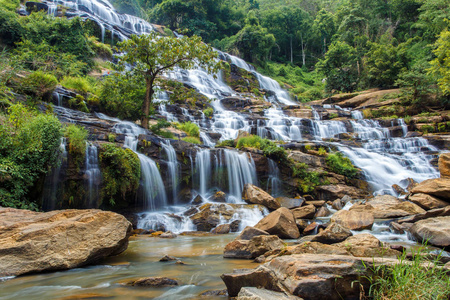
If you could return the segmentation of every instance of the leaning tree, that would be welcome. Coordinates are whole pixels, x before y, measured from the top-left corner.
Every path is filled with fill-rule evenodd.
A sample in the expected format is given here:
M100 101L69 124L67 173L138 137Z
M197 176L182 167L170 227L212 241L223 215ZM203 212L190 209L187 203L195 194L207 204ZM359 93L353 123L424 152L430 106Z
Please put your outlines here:
M184 36L179 38L168 36L159 36L154 32L147 35L132 35L130 39L123 41L118 44L118 50L124 54L119 57L119 61L118 65L124 70L126 65L132 66L129 72L134 76L142 76L146 83L146 93L142 108L141 125L148 130L150 107L155 90L155 80L161 73L170 71L177 67L187 70L195 68L203 68L209 73L217 72L220 66L220 62L217 59L218 54L213 48L202 42L201 37L195 36L190 37Z

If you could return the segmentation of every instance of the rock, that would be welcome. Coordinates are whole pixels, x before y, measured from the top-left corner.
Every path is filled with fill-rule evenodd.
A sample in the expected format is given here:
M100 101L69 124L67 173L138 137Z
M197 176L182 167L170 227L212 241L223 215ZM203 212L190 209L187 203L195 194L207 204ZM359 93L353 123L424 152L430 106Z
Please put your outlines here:
M405 233L405 227L400 224L399 224L395 222L390 222L389 225L389 227L394 233L403 234Z
M384 247L382 243L374 236L368 233L363 233L352 236L348 238L344 241L333 245L334 246L347 250L350 254L356 257L386 257L397 258L401 253L388 247Z
M236 299L237 300L275 300L273 299L282 300L301 300L301 298L292 295L288 295L284 293L276 292L264 289L261 289L253 287L242 287Z
M276 209L280 208L280 203L273 198L273 197L263 190L262 189L251 184L245 184L242 194L242 199L246 202L250 204L259 204L264 206L272 210L276 210Z
M281 239L274 235L261 235L253 237L250 241L244 240L235 240L229 243L225 246L224 253L224 258L228 258L249 259L255 258L269 251L280 249L284 248L284 244Z
M313 205L317 208L319 208L325 205L326 201L324 200L309 200L311 201L306 201L306 205Z
M180 284L174 279L169 278L165 277L148 277L146 278L142 278L125 283L125 285L131 286L148 287L157 287L172 286L176 286Z
M341 255L350 255L350 253L344 248L339 247L334 245L330 245L317 242L304 242L295 246L291 246L287 247L286 255L299 254L320 254Z
M294 215L295 219L313 219L315 215L316 210L315 206L311 204L312 205L308 205L291 210L292 214Z
M445 177L449 178L450 176L450 153L443 153L439 155L438 166L440 173L441 177Z
M437 178L435 179L430 179L423 181L413 188L411 191L412 194L420 193L432 195L445 201L450 201L450 178Z
M317 233L318 228L319 224L315 222L313 222L308 225L307 225L303 231L304 236L305 235L309 235Z
M435 209L427 211L423 213L404 218L397 220L397 223L404 225L406 223L414 223L421 220L442 216L450 216L450 206L447 206L447 207L439 209Z
M343 255L311 254L298 254L278 257L254 269L234 270L233 273L223 274L221 277L227 287L228 291L230 297L235 297L243 287L253 287L262 288L278 292L283 292L297 296L307 300L327 300L350 299L359 299L360 293L360 284L367 291L370 284L365 278L371 275L371 271L374 267L382 264L391 265L399 261L395 259L377 258L361 258ZM357 280L358 284L354 284Z
M393 186L392 184L392 189L393 187L394 191L396 191L398 195L406 195L407 193L403 188L396 184L394 184Z
M74 268L94 263L103 258L121 253L128 247L128 239L132 230L132 225L122 216L116 213L98 210L71 210L53 211L45 213L8 208L0 208L0 277L11 276L16 276L29 273L44 272Z
M201 195L197 195L192 202L192 204L199 205L203 203L204 202L205 202Z
M181 265L185 265L185 263L183 261L179 260L178 261L177 259L176 264Z
M364 212L360 212L341 210L332 215L331 222L335 222L351 230L363 230L372 228L374 222L374 218L372 214Z
M241 220L234 220L234 221L230 223L230 231L233 232L237 232L239 231L240 223L241 225Z
M360 212L364 212L372 214L375 219L388 219L407 216L421 213L426 212L417 205L407 201L402 201L393 196L387 195L379 195L369 200L364 204L356 204L351 207L349 211Z
M275 199L280 205L281 207L285 207L289 209L291 209L296 208L301 206L305 200L300 198L293 198L283 197L279 197Z
M332 202L332 208L336 210L340 210L345 206L345 202L340 199L337 199Z
M224 290L214 290L206 291L200 294L201 297L206 297L223 296L228 296L228 293L226 289L222 289Z
M352 201L352 198L348 195L344 195L341 200L343 202L346 204L347 202Z
M323 185L316 188L318 196L322 199L334 201L336 199L343 198L346 194L353 198L359 199L364 197L368 193L364 191L355 187L342 184L331 184L329 185Z
M296 219L296 224L298 228L300 233L302 233L309 224L308 223L306 220Z
M294 216L291 211L286 208L282 207L271 213L258 222L254 227L266 231L270 234L276 235L281 238L291 239L295 239L299 237L300 233L298 229L295 221Z
M311 241L315 242L319 242L325 244L330 244L342 242L352 235L352 234L349 229L346 228L334 222L333 222L324 230L316 235Z
M244 228L244 229L240 234L235 240L249 240L256 236L265 235L270 235L269 233L263 230L261 230L257 228L249 226L248 226Z
M330 215L331 215L331 213L329 209L324 206L320 208L315 215L315 218L326 217Z
M178 237L177 236L177 234L170 232L172 231L168 231L158 236L161 238L166 238L170 239Z
M226 195L225 193L221 191L217 191L212 197L211 200L215 202L224 202L222 203L226 202Z
M445 207L449 205L449 203L427 194L418 193L408 197L408 200L426 210L428 210Z
M228 234L230 231L230 224L223 224L218 226L212 230L212 233L217 234Z
M440 247L450 247L450 216L446 216L442 217L431 218L419 221L415 223L410 229L411 234L420 242L424 242L428 241L428 244Z
M166 255L159 260L161 262L173 261L178 259L175 259L177 258L168 255Z

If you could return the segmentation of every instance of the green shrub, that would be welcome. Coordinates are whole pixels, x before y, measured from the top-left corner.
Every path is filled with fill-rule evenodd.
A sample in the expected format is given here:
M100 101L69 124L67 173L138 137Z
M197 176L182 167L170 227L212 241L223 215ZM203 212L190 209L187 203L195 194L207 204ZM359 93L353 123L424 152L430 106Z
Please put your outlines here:
M68 101L69 107L80 110L80 111L84 112L89 113L89 109L88 109L86 104L85 99L82 95L78 94L74 97L69 99Z
M89 81L84 77L82 77L64 76L60 83L65 88L73 90L81 94L82 94L86 95L91 89Z
M308 171L308 166L304 163L293 163L291 166L292 172L292 176L299 179L299 189L304 193L308 193L314 191L314 190L321 182L319 173L314 171Z
M262 150L265 156L269 157L279 162L287 162L287 154L285 149L279 146L274 142L267 139L262 139L261 137L254 135L250 135L248 136L242 137L238 140L236 144L236 148L254 148Z
M431 261L427 261L425 257L429 257L426 252L425 247L421 247L417 251L413 252L413 257L412 261L407 260L407 253L405 250L399 258L399 262L393 265L381 265L370 269L375 275L371 277L367 277L371 284L368 295L374 299L427 299L446 300L450 295L450 281L447 273L439 261L440 255Z
M209 107L204 110L203 111L204 115L209 118L210 117L213 115L214 111L212 107Z
M50 99L52 93L55 89L58 83L58 82L55 76L51 74L45 73L41 71L35 71L30 74L24 79L22 81L22 89L28 94L36 96L39 100L46 100Z
M332 153L327 156L326 161L327 164L330 169L335 173L343 175L349 178L352 178L356 176L357 172L357 170L353 165L349 158L342 156L344 155L340 152L335 152L337 153Z
M421 127L421 131L426 134L428 133L432 133L435 132L435 127L431 125L424 125L422 126Z
M182 139L184 141L189 143L201 145L202 143L199 138L195 137L186 137Z
M0 0L0 7L13 12L17 10L20 4L20 0Z
M157 124L151 126L150 129L154 134L167 138L173 139L174 137L173 133L161 129L171 126L171 125L172 124L164 119L160 119L162 120L158 120Z
M75 125L70 125L65 128L64 132L64 136L68 139L68 145L69 147L68 152L71 157L73 162L79 171L80 170L85 160L85 155L88 132L85 128Z
M339 115L336 113L330 113L329 116L330 119L333 119L338 117Z
M200 134L200 131L198 125L189 121L178 125L177 128L187 133L189 135L187 136L199 138Z
M325 148L324 147L320 147L318 151L318 154L321 156L323 156L327 154L327 152Z
M217 147L235 147L235 145L234 140L224 140L222 141L215 146Z
M103 178L102 200L107 200L111 206L115 205L117 200L126 200L127 193L134 193L138 190L141 173L140 161L138 155L130 149L124 149L119 147L114 144L102 144L100 149L99 160Z
M113 55L113 52L110 45L99 42L96 37L92 36L88 38L89 45L92 49L97 55L98 56L103 57L101 58L111 59Z

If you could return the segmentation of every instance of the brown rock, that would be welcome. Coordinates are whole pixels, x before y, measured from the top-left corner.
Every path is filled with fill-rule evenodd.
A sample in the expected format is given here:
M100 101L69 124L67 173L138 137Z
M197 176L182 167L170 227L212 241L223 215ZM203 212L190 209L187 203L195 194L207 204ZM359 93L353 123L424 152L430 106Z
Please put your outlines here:
M440 173L441 177L445 177L450 178L450 153L441 153L439 157L438 166Z
M315 216L315 218L326 217L330 215L331 215L331 213L329 209L324 206L320 208L317 212Z
M272 210L276 210L276 209L280 208L280 205L278 201L277 201L270 195L266 192L260 188L251 184L245 184L242 194L242 199L246 202L250 204L259 204L264 206Z
M427 194L418 193L408 197L408 200L426 210L428 210L445 207L449 205L449 203Z
M257 228L249 226L247 226L240 234L235 240L251 240L253 237L263 235L269 235L269 233L263 230L261 230Z
M406 192L403 188L396 184L395 184L391 186L393 187L392 188L396 191L398 195L404 195L408 194Z
M228 234L230 231L230 224L223 224L218 226L212 230L212 233L217 234Z
M450 216L450 206L446 206L448 207L437 209L433 209L420 214L415 215L408 217L403 218L398 220L397 223L402 224L402 225L406 223L414 223L418 221L430 218L445 216Z
M372 228L374 222L374 218L372 214L364 212L360 212L341 210L332 215L331 222L335 222L351 230L363 230Z
M221 191L217 191L212 197L211 200L215 202L226 202L226 195L225 193Z
M291 210L293 215L294 215L295 219L313 219L315 215L316 210L315 206L311 204L312 205L308 205Z
M296 219L296 223L300 233L302 233L309 224L308 223L306 220Z
M352 236L348 238L345 241L332 245L340 248L345 249L352 255L356 257L384 257L397 258L401 253L388 247L384 247L382 243L374 236L368 233L363 233Z
M301 300L301 298L292 295L288 295L284 293L271 291L269 290L252 287L243 287L240 291L236 300L275 300L273 299L282 300Z
M445 201L450 201L450 178L438 178L434 179L429 179L422 182L412 189L411 193L414 194L419 193L428 194L439 198Z
M344 248L339 247L334 245L330 245L317 242L304 242L298 245L288 247L287 250L286 255L299 254L320 254L341 255L350 255L350 253Z
M298 238L300 234L295 221L294 216L291 211L286 208L282 207L271 213L257 223L254 227L266 231L271 234L279 236L281 238L293 239Z
M359 204L353 205L350 209L350 211L359 212L364 212L372 214L375 219L387 219L400 217L417 214L425 212L424 210L415 204L407 201L402 201L393 196L387 195L379 195L369 200L364 204Z
M341 210L345 205L345 204L341 199L337 199L332 202L332 208L336 210Z
M164 277L148 277L146 278L142 278L128 282L125 284L130 286L149 287L157 287L172 286L176 286L180 284L175 280L170 278Z
M225 246L224 253L224 258L251 259L255 258L269 251L279 249L283 249L284 245L283 241L276 236L272 235L268 236L264 235L254 237L250 240L235 240L229 243Z
M172 257L168 255L166 255L160 259L160 263L161 262L173 261L178 260L174 257Z
M325 206L326 201L324 200L311 200L309 201L305 201L306 205L313 205L317 208L319 208L323 206L324 204Z
M173 233L170 231L164 233L158 236L161 238L165 238L172 239L177 237L177 234Z
M293 198L283 197L280 197L276 198L276 200L280 205L281 207L285 207L289 209L291 209L299 207L304 203L304 199L300 198Z
M353 198L358 199L362 198L368 193L355 187L342 184L331 184L329 185L323 185L316 188L318 195L322 199L334 201L336 199L343 198L346 194Z
M122 216L115 213L98 210L66 210L43 213L9 208L0 208L0 277L9 276L15 276L30 273L69 269L94 263L102 258L123 252L128 247L128 240L133 226Z
M416 239L420 242L428 242L428 244L440 247L450 247L450 216L445 217L441 217L431 218L419 221L415 223L410 229L410 231Z
M315 222L313 222L308 225L307 225L303 231L303 234L306 235L316 234L317 233L319 224Z
M345 228L338 224L334 222L333 222L324 230L316 235L311 241L315 242L319 242L325 244L329 244L338 243L345 240L346 239L351 236L352 236L352 234L349 229Z
M206 291L200 294L201 297L205 297L224 296L228 296L228 293L226 289L222 289L224 290L212 290Z

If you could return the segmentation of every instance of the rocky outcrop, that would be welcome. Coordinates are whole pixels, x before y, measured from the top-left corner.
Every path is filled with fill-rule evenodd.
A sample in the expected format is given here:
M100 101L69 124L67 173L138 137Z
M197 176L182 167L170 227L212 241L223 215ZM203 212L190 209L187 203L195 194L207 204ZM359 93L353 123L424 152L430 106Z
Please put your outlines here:
M393 258L397 258L401 253L397 251L384 246L376 237L371 234L367 233L363 233L348 237L345 241L332 245L341 249L345 249L350 254L356 257L376 257Z
M327 227L327 228L316 235L310 240L313 242L319 242L325 244L330 244L342 242L352 235L352 234L349 229L346 228L334 222Z
M296 224L294 216L291 211L286 208L282 207L271 213L257 223L254 227L266 231L271 234L276 235L281 238L290 239L294 239L299 237L300 233Z
M415 223L410 229L410 231L416 239L420 242L426 242L429 244L440 247L450 247L450 216L446 216L442 217L431 218L419 221Z
M94 263L105 257L119 254L127 248L132 226L123 216L115 213L98 210L66 210L43 213L7 208L0 208L0 277L7 276L15 276L30 273L43 272L68 269Z
M419 193L408 197L408 200L426 210L428 210L445 207L449 205L449 203L440 199L427 194Z
M275 210L279 208L280 208L280 203L277 201L270 195L266 192L260 188L254 185L250 184L245 184L242 194L242 199L246 202L250 204L257 204L262 205L270 209L271 210Z
M363 212L372 214L375 219L387 219L407 216L421 213L426 212L417 205L407 201L402 201L393 196L387 195L379 195L374 198L369 200L364 204L357 204L351 207L349 211L358 212Z
M374 222L374 218L372 214L364 212L348 211L344 210L340 210L333 215L330 222L335 222L343 226L352 230L358 230L371 229Z
M435 179L430 179L423 181L413 188L411 192L412 194L421 193L431 195L435 197L439 198L445 201L450 201L450 178L437 178Z
M219 225L211 231L212 233L217 234L228 234L230 232L231 228L230 229L230 224L221 224L223 225Z
M440 154L438 162L438 167L442 178L450 178L450 153L443 153L441 154Z
M229 243L225 246L224 253L224 258L228 258L249 259L255 258L269 251L281 249L285 246L281 239L274 235L261 235L253 237L249 240L235 240Z

